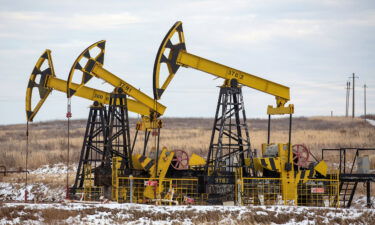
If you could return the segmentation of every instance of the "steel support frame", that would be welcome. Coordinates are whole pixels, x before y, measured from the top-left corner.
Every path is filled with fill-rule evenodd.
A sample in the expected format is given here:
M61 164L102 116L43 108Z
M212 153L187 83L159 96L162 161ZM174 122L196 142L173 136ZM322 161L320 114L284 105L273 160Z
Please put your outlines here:
M131 155L132 157L130 134L130 128L128 112L127 107L127 99L126 94L122 93L111 93L110 104L108 110L108 148L105 148L110 150L103 155L106 166L112 166L112 158L115 156L122 156L123 160L122 159L123 164L122 164L121 168L132 169Z
M84 165L90 164L94 175L95 184L101 186L110 186L112 159L115 156L122 157L122 161L121 170L123 171L132 169L131 155L132 155L130 135L130 128L127 104L127 99L126 94L116 92L111 94L108 108L96 102L90 107L89 116L87 122L85 134L80 156L75 182L72 188L73 195L77 189L83 188L84 180Z
M90 108L89 114L87 122L86 129L80 156L75 181L72 188L74 193L77 188L83 188L84 178L84 165L89 164L94 168L98 167L102 162L101 155L106 152L107 140L107 133L106 129L107 117L107 111L105 106L94 103Z
M241 87L229 87L225 86L220 88L220 91L211 138L209 150L207 158L206 170L207 172L209 167L213 167L212 170L213 173L218 172L220 165L218 164L224 160L229 159L229 164L225 165L228 169L233 167L233 157L238 156L238 166L244 166L245 153L250 156L250 140L247 123L246 122L246 116Z

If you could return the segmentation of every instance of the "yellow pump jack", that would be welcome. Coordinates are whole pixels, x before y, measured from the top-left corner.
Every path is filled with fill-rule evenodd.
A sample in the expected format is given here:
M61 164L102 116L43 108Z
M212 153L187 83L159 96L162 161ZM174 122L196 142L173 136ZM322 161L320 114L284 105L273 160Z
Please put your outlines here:
M285 86L262 78L207 59L191 53L187 51L182 23L178 20L170 29L164 38L160 46L155 60L153 77L154 97L159 100L176 74L180 67L191 68L224 79L223 88L234 88L244 86L275 96L276 102L276 106L268 106L267 113L269 115L268 144L263 144L262 149L263 157L244 158L246 167L254 167L257 173L261 173L265 170L276 172L281 181L282 194L284 201L297 203L297 187L301 180L305 183L317 174L323 176L327 176L327 166L324 160L312 165L307 169L302 170L293 164L294 159L291 141L291 124L294 107L292 104L286 105L290 98L289 88ZM289 143L285 144L270 144L270 123L271 115L282 115L285 114L290 114L290 122ZM162 71L166 71L165 80L161 80L161 75ZM267 155L269 149L273 150L271 155ZM163 66L168 69L162 70Z

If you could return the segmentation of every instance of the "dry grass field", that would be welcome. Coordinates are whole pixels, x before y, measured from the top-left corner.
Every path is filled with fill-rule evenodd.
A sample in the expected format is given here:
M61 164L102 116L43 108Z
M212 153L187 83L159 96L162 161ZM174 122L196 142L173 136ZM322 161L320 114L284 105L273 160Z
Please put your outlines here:
M359 118L354 119L341 117L300 117L293 119L293 124L292 143L297 144L305 144L319 159L320 155L320 149L325 148L352 147L375 147L375 127ZM34 169L47 164L54 164L66 161L67 145L67 125L66 121L49 121L29 125L30 130L29 143L29 168ZM212 126L213 119L205 118L164 118L164 127L161 132L161 146L165 146L171 149L182 149L190 153L195 153L205 156L208 149ZM14 168L25 167L26 126L22 124L17 125L12 125L0 126L0 165L4 165L8 168ZM78 161L86 123L84 120L73 120L71 123L71 129L70 133L71 141L71 162L77 162ZM260 149L262 143L266 142L267 134L267 120L261 119L248 119L252 148ZM274 119L272 122L272 128L271 142L277 143L279 142L284 143L288 142L288 118ZM140 135L136 144L135 151L141 151L143 144L142 134ZM149 145L150 149L155 145L154 139L150 139ZM133 128L136 120L130 120ZM134 137L133 131L130 137Z

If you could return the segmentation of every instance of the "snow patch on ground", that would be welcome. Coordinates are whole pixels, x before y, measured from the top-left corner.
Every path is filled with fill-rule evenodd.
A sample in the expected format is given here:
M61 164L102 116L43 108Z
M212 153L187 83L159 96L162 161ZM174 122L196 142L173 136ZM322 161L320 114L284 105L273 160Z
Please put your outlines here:
M17 179L17 178L11 179L11 182L0 182L0 201L25 201L25 190L27 189L29 201L58 202L62 201L65 197L66 193L65 187L59 185L54 182L53 183L54 179L58 178L66 174L67 168L65 164L60 163L53 165L45 165L37 169L30 171L30 175L39 177L39 182L29 182L26 189L25 184ZM75 164L69 166L69 172L73 172L77 169L77 165Z
M78 224L188 224L308 224L341 224L345 223L358 224L375 224L375 209L364 209L366 202L365 196L356 196L352 205L359 208L344 209L311 207L273 206L256 206L252 207L240 206L159 206L135 204L120 204L116 203L100 204L78 203L29 204L20 202L24 201L25 183L10 183L0 182L0 225L5 224L57 224L61 223ZM29 183L27 187L29 201L36 199L40 202L62 202L65 197L65 187L47 183ZM63 163L50 166L43 166L29 173L42 176L47 174L49 178L63 176L66 172L66 167ZM6 202L17 201L20 203L1 203L1 201ZM76 167L68 169L74 171ZM371 202L375 202L374 196Z
M57 224L63 222L71 224L184 224L188 225L193 224L301 224L375 224L375 209L344 209L313 207L273 206L252 207L238 206L160 206L133 204L120 204L116 203L102 204L73 203L35 204L12 203L1 204L0 211L3 217L0 221L0 224L39 224L43 223L50 224ZM8 213L4 215L4 211Z
M29 181L27 186L28 196L28 201L56 202L60 202L65 198L66 194L66 190L65 186L59 184L53 181L56 179L66 175L67 171L67 168L65 164L59 163L60 164L49 165L45 165L38 168L29 172L30 175L35 177L36 176L40 179L36 182ZM26 190L24 181L20 181L18 177L14 178L11 178L9 183L7 182L0 182L0 201L24 201L25 197L25 190ZM71 173L77 170L77 164L73 164L69 166L69 172Z
M362 208L366 207L367 203L367 197L365 196L359 196L357 195L353 198L352 207L361 208ZM375 208L375 196L371 196L370 201L372 205L372 208Z
M59 164L50 165L46 165L42 166L37 169L30 172L30 174L66 174L67 172L67 167L66 165L62 163L57 163ZM77 169L77 165L73 165L69 166L69 172L78 170Z
M0 182L0 200L5 201L22 201L26 198L24 196L25 194L25 186L22 187L22 184L14 183L8 183ZM34 196L31 192L31 191L33 187L32 185L28 185L27 189L30 194L29 195L30 198L34 198Z
M62 187L54 188L49 186L42 183L36 183L27 185L28 197L27 199L31 201L55 202L59 202L63 200L65 196L65 191ZM0 182L0 201L25 201L25 184L17 183L8 183Z
M375 126L375 120L367 119L365 120L373 126Z

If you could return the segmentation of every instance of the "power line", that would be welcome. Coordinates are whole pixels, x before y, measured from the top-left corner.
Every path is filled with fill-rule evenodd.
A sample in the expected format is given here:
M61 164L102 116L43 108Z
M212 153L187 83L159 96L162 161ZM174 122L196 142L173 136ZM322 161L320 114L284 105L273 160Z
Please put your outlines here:
M367 86L365 83L363 87L364 89L364 118L366 121L366 90Z
M350 91L350 81L347 81L346 86L346 114L345 112L346 117L348 117L349 111L349 107Z
M355 116L355 78L359 78L357 75L356 77L354 72L352 75L353 76L348 78L352 78L353 86L352 91L353 89L352 96L352 118L356 117Z

